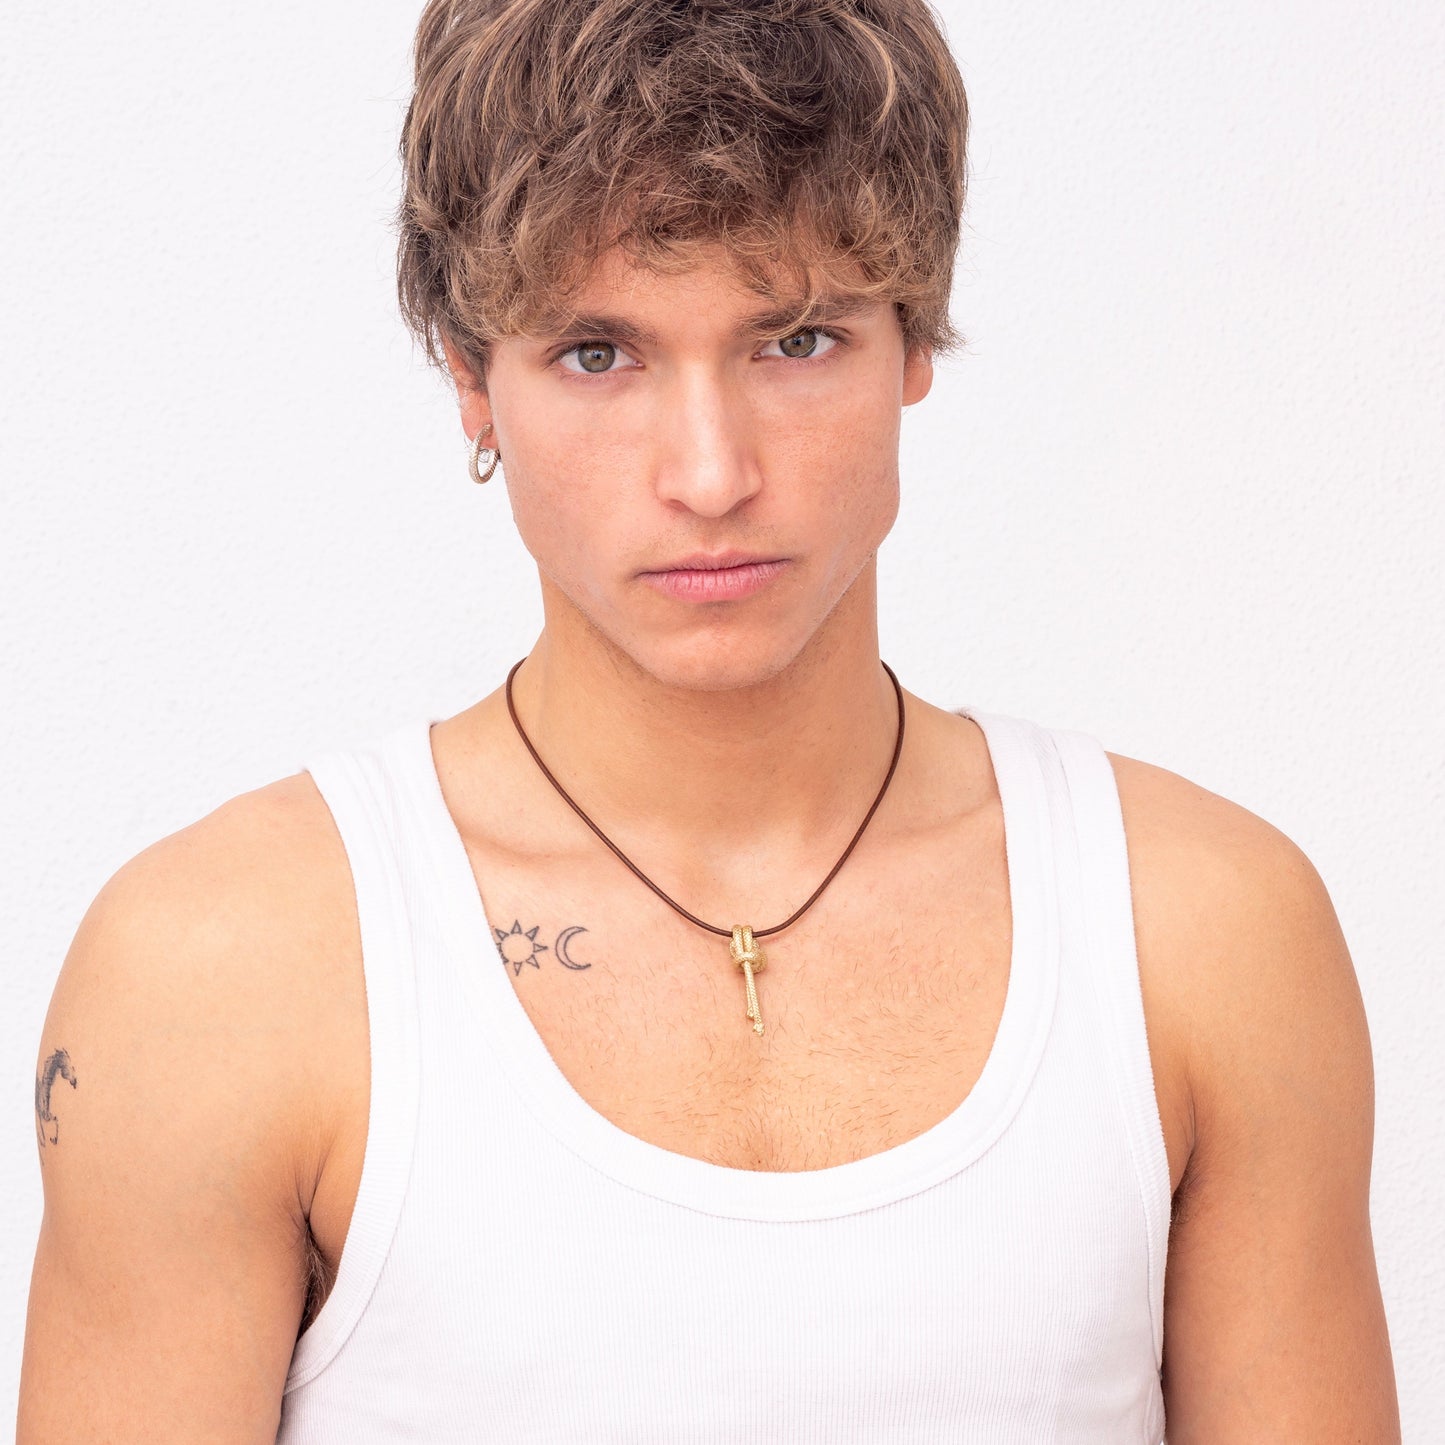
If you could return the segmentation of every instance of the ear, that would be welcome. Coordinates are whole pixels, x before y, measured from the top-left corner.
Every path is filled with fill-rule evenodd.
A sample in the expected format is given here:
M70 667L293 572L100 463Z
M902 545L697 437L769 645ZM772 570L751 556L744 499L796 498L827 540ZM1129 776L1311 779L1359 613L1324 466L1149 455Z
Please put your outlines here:
M449 373L457 390L461 420L465 434L471 438L493 419L488 396L473 368L450 338L443 333L442 345ZM496 438L494 434L489 440L495 446Z
M932 348L919 345L905 355L901 405L908 406L920 401L930 392L933 376Z

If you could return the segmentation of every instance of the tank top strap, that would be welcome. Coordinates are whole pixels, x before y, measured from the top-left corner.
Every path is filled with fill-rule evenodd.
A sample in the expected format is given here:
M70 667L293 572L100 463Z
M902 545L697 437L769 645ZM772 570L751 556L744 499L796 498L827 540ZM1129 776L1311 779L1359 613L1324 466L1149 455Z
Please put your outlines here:
M297 1342L284 1389L288 1393L317 1376L339 1351L363 1314L391 1245L410 1175L417 1126L420 1060L413 937L408 914L404 869L397 854L398 816L403 804L396 785L395 750L415 729L411 724L355 749L323 753L304 765L328 806L343 843L352 877L359 923L370 1051L370 1094L367 1137L358 1192L333 1288L319 1312Z
M1142 1202L1149 1259L1150 1306L1156 1367L1162 1365L1164 1279L1171 1205L1170 1176L1148 1043L1137 954L1125 829L1116 778L1105 749L1094 736L1067 728L1046 729L1060 760L1068 794L1077 864L1072 873L1078 880L1087 968L1095 993L1113 1080Z

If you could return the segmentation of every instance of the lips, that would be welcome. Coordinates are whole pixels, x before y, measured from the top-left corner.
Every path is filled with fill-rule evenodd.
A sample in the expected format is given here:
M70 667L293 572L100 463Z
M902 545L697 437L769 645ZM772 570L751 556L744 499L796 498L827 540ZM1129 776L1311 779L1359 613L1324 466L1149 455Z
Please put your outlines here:
M717 571L735 567L776 562L784 559L734 550L712 554L699 552L688 555L652 569L647 569L647 574L654 574L681 571Z
M640 578L645 584L678 601L712 603L738 600L758 592L789 565L786 558L760 558L750 554L732 552L720 554L695 554L678 560L666 568L642 573Z

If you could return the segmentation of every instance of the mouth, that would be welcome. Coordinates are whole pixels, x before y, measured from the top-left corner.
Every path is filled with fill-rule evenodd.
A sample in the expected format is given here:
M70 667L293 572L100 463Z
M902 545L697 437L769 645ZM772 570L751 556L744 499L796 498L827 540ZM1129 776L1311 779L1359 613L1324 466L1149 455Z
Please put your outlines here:
M729 601L752 595L761 590L787 567L790 559L764 557L738 552L729 552L711 555L698 553L677 560L659 569L641 572L641 580L662 593L678 600L704 602Z

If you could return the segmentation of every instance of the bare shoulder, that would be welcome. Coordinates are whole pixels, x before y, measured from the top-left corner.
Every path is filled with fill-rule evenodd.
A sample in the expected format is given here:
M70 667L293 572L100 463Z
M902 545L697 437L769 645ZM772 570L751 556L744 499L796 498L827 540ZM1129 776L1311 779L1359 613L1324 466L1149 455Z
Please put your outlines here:
M1157 998L1161 1020L1179 1024L1195 1088L1227 1088L1248 1051L1343 1044L1347 1033L1358 1054L1362 1015L1355 973L1326 884L1305 851L1277 826L1244 807L1162 767L1111 753L1125 825L1143 982Z
M1277 826L1186 778L1139 760L1110 754L1124 815L1142 987L1165 1132L1177 1142L1170 1152L1175 1189L1165 1292L1165 1395L1171 1443L1236 1437L1311 1440L1399 1439L1393 1373L1370 1233L1369 1192L1374 1116L1373 1066L1368 1026L1355 970L1328 888L1304 850Z
M342 841L310 774L301 773L244 793L129 859L102 887L81 921L59 974L39 1044L35 1104L45 1208L33 1279L22 1385L22 1423L40 1438L73 1422L127 1440L132 1420L249 1420L270 1430L305 1300L309 1256L306 1221L325 1161L345 1123L366 1111L366 1017L353 889ZM159 1378L146 1362L163 1355L181 1363ZM256 1348L237 1352L236 1337L254 1340ZM173 1348L178 1338L191 1341L182 1359Z
M203 817L141 851L107 880L83 916L57 980L45 1034L64 1023L75 1052L141 1067L140 1040L164 1037L169 1059L189 1061L203 1077L213 1065L233 1079L241 1069L256 1068L255 1088L292 1089L303 1081L333 1030L324 1026L328 1016L351 1007L359 945L349 867L330 812L310 776L302 772L234 797ZM298 1056L294 1043L304 1035L313 1044Z

